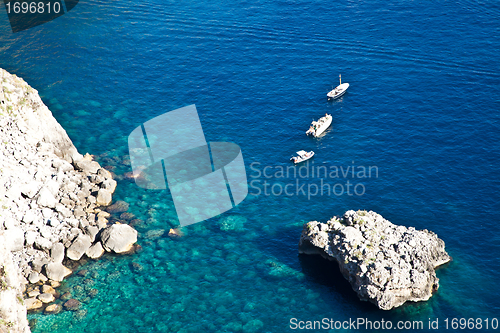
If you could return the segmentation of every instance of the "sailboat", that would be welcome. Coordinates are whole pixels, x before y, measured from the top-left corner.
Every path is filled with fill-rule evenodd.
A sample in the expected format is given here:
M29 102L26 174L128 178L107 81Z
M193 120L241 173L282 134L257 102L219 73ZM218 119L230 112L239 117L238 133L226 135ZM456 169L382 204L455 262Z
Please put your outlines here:
M334 89L330 91L327 95L328 99L336 99L344 95L349 86L349 83L346 83L342 84L341 79L341 75L339 75L340 84Z

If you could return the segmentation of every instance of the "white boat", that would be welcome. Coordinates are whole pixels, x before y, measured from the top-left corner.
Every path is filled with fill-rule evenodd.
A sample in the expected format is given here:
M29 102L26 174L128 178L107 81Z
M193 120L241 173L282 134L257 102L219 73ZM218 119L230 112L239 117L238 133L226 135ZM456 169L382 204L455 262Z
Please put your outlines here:
M322 117L317 121L313 121L309 129L306 133L307 135L311 135L315 137L319 136L331 125L332 121L332 116L328 114L326 114L326 115Z
M336 99L344 95L349 86L349 83L346 83L342 84L341 81L341 75L339 75L340 84L334 89L329 92L328 93L327 95L328 99Z
M307 152L303 150L299 150L301 151L296 152L298 156L295 156L290 159L294 162L293 163L297 164L307 160L313 157L315 153L313 151Z

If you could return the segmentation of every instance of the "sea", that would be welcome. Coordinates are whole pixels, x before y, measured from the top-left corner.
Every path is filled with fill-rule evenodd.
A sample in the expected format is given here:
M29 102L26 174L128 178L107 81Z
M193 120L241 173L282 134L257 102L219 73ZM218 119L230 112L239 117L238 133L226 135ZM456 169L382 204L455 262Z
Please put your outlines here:
M70 12L52 21L18 33L12 33L5 9L0 10L0 66L26 80L39 94L82 154L88 153L114 173L119 184L112 200L129 202L141 250L129 255L110 255L83 262L58 290L82 302L79 311L64 311L55 315L29 314L33 333L162 332L378 332L396 330L415 332L496 330L500 329L500 276L499 191L500 139L500 2L491 0L423 1L369 1L281 0L271 1L171 0L117 1L81 0ZM384 311L367 302L360 301L335 264L319 257L298 254L298 243L304 223L315 220L325 222L350 210L373 210L395 224L431 230L444 240L453 261L437 269L440 287L431 299ZM219 216L181 228L182 237L168 237L169 230L180 227L170 190L146 190L130 179L128 136L136 127L157 116L195 103L206 140L212 142L231 142L240 146L247 173L249 193L243 202ZM318 139L305 136L306 129L326 112L334 117L330 129ZM371 325L306 328L308 321L363 321ZM313 150L316 155L300 170L289 161L297 150ZM345 96L328 102L326 93L339 84L339 74L350 86ZM376 325L383 320L392 324L391 330ZM129 223L115 215L114 220Z

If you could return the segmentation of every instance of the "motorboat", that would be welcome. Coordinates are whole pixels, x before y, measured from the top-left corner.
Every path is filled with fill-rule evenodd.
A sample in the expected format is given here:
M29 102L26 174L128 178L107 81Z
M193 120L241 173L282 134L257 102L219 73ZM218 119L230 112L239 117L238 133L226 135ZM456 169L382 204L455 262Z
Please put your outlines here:
M334 89L329 92L328 93L327 95L328 99L336 99L344 95L347 90L349 86L349 83L341 83L341 75L339 75L340 84Z
M313 151L307 152L303 150L301 150L295 153L299 156L295 156L290 159L294 162L293 163L297 164L307 160L313 157L315 153Z
M309 129L306 133L308 135L312 135L313 137L317 137L319 136L331 125L332 121L332 115L326 114L317 121L313 121Z

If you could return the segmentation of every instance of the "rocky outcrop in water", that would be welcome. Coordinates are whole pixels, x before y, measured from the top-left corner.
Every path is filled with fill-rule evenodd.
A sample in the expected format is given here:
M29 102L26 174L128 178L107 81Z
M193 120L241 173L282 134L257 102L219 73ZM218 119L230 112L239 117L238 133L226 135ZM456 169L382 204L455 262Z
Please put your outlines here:
M21 291L27 283L33 285L27 291L26 307L34 309L41 307L52 299L52 295L38 292L42 287L58 286L58 282L71 273L65 262L77 261L85 257L96 258L102 255L104 248L99 236L100 231L109 226L107 218L111 215L101 208L112 203L112 196L117 184L109 171L103 168L89 155L82 156L76 149L63 128L57 122L49 110L42 102L37 92L21 79L0 68L0 231L3 236L1 244L11 255L11 259L0 257L0 265L11 260L20 274L19 287ZM6 325L2 326L3 314L0 309L0 333ZM0 291L0 300L3 295Z
M412 227L398 226L393 224L375 212L357 211L346 211L342 218L334 217L326 223L314 221L308 223L304 226L299 243L299 252L306 254L319 254L326 258L337 262L341 271L361 300L368 301L377 305L380 309L387 310L397 307L408 301L427 301L438 288L439 281L435 273L435 268L450 261L450 256L446 253L444 241L438 238L433 232L426 230L417 230Z

